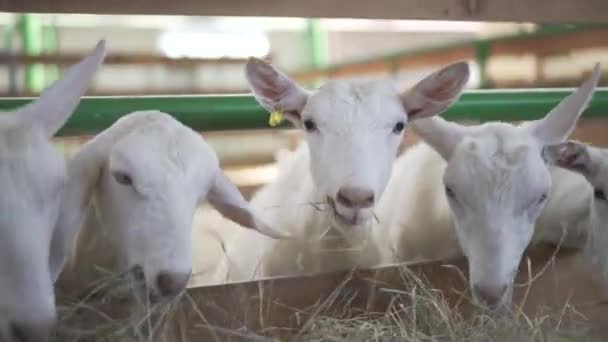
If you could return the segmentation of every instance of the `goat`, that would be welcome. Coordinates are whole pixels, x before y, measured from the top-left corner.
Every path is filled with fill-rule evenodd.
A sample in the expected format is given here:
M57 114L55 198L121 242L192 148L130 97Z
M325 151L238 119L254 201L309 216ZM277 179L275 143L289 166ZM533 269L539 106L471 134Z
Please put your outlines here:
M577 141L568 141L544 147L543 157L550 163L583 176L593 189L593 193L586 213L587 217L581 221L588 225L588 231L584 252L586 258L596 278L603 286L604 290L608 295L608 247L608 200L606 196L608 192L608 153L607 149L590 146Z
M505 309L511 302L514 276L523 254L533 238L535 223L545 208L546 214L537 230L537 238L549 242L581 247L585 236L584 225L577 223L585 212L590 190L581 177L562 170L550 170L540 154L544 146L564 141L573 130L579 117L589 103L599 78L599 68L596 67L591 77L572 94L564 99L542 119L525 122L519 125L499 122L491 122L474 126L465 126L436 117L412 122L413 129L426 143L409 150L397 161L393 172L394 180L379 205L378 214L382 227L375 230L375 240L387 250L395 252L397 258L444 258L463 253L468 260L470 284L475 301L494 309ZM566 235L555 226L561 223L565 228ZM440 247L431 244L438 239L443 241ZM559 179L552 191L552 178ZM430 251L436 255L424 254Z
M66 71L62 78L41 93L38 99L14 111L0 115L0 188L4 191L0 201L0 251L0 288L3 294L0 300L0 340L12 342L33 342L48 341L56 316L55 300L49 265L50 243L65 191L66 179L66 167L64 158L52 147L51 138L65 123L77 106L105 57L105 41L101 40L92 53Z
M238 190L221 171L216 154L200 135L167 114L156 111L142 111L129 114L121 118L110 127L84 144L68 162L69 179L66 199L60 213L51 251L51 271L58 288L69 296L75 296L104 276L95 266L117 273L121 273L140 266L146 291L136 291L135 295L145 293L152 302L174 297L185 288L190 277L192 265L191 230L195 208L206 199L223 215L243 226L255 229L274 238L286 236L274 231L255 216Z
M289 241L273 241L241 231L226 243L234 280L250 279L257 274L264 276L316 273L365 265L368 253L361 250L374 249L367 242L368 230L372 224L374 207L384 190L408 120L416 120L441 113L457 100L468 79L469 73L468 65L463 62L452 64L428 76L407 91L400 93L385 81L330 81L313 92L307 91L271 65L256 59L251 59L246 66L247 79L258 102L269 111L280 110L295 127L304 130L304 139L291 160L280 161L281 169L276 180L260 189L251 200L251 205L267 222L297 238Z

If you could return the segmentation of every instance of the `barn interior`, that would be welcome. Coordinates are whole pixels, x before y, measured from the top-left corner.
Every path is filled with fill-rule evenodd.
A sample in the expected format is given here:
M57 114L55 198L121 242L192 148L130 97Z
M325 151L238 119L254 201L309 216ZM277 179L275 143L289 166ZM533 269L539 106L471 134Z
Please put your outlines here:
M442 116L465 123L480 123L492 120L515 122L541 117L566 94L589 77L596 62L601 64L601 77L594 98L575 129L573 138L599 147L608 145L608 56L608 6L600 1L580 2L560 0L561 7L547 1L522 1L522 9L500 7L495 0L462 2L466 5L444 8L436 3L382 1L395 10L377 10L360 1L336 6L313 0L308 7L288 0L284 5L262 0L238 7L228 4L206 7L184 0L172 5L161 1L123 5L120 1L97 2L25 0L22 4L0 2L0 27L4 44L0 48L0 109L10 109L37 95L61 76L64 70L84 56L99 39L107 39L107 58L74 115L53 140L68 159L83 144L125 114L136 110L157 109L168 113L200 133L216 152L222 168L248 200L259 189L278 177L277 152L297 149L303 134L288 124L270 128L268 114L253 99L243 70L250 56L265 59L311 90L331 79L369 80L386 78L405 90L441 66L462 60L468 63L472 74L460 103ZM459 259L409 263L405 266L379 265L372 269L231 283L190 283L187 295L169 321L168 341L296 340L315 341L401 340L426 341L489 340L459 331L475 307L464 303L466 263ZM500 337L508 340L553 341L589 340L590 336L608 336L608 316L602 302L604 293L584 266L580 253L540 245L530 250L520 269L514 301L521 304L516 315L518 335ZM102 341L90 326L87 335L56 340ZM430 287L443 290L440 304L423 304L422 297L437 295ZM420 140L409 130L402 144L402 153ZM416 312L414 302L421 307L420 322L413 323ZM402 329L390 327L392 318L403 325ZM401 312L394 302L396 297L403 299ZM432 322L422 315L443 316ZM120 313L121 303L107 310ZM489 320L478 326L500 325ZM401 315L412 321L404 324ZM499 340L497 331L490 340Z

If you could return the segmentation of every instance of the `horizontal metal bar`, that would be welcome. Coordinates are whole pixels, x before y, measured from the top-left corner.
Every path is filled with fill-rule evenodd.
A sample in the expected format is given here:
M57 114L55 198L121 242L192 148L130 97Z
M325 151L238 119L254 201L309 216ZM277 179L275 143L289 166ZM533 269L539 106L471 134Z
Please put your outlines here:
M506 21L548 23L557 23L604 22L608 21L608 3L604 0L523 0L515 2L502 0L462 1L429 0L421 1L386 0L369 1L365 0L310 0L306 1L290 0L207 1L193 0L152 0L138 1L116 0L94 1L72 0L0 0L0 11L5 12L118 14L188 15L193 16L248 16L346 18L395 19L463 20L468 21Z
M112 54L104 57L104 65L163 65L187 67L194 67L204 65L210 65L214 66L221 65L243 65L247 62L248 58L172 58L164 56L159 56L147 54ZM16 63L28 65L31 64L56 64L64 66L75 64L85 57L79 54L42 54L36 55L16 54L11 56L0 56L0 63L5 63L10 59L14 59ZM263 59L270 60L270 56Z
M62 136L95 134L105 129L122 116L134 111L149 110L159 110L170 114L180 121L198 131L242 130L247 129L268 129L268 114L255 100L251 95L185 95L181 96L104 97L85 97L67 123L57 135ZM458 102L441 115L449 120L502 121L516 121L540 118L574 89L519 89L515 90L478 90L465 92ZM590 105L584 114L584 118L597 117L608 117L608 88L601 88L596 91ZM0 98L0 110L8 111L29 102L32 98ZM289 127L285 124L279 127Z
M482 122L491 121L521 121L541 118L546 114L563 99L576 89L540 89L501 89L469 91L464 94L459 101L447 110L442 116L450 120L473 120ZM608 118L608 88L601 87L596 90L589 106L583 114L583 118Z

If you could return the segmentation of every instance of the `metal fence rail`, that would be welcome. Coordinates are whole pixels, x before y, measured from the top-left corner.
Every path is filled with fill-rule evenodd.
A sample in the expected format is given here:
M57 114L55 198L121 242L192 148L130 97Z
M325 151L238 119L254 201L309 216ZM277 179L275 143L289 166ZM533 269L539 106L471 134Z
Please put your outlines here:
M252 95L190 95L176 96L100 97L84 97L74 114L58 134L60 136L83 135L94 134L105 129L122 116L134 111L147 110L159 110L170 114L185 124L198 131L242 130L253 129L268 129L268 114L255 100ZM519 90L477 90L465 92L458 102L441 116L451 120L464 120L487 121L495 120L510 121L528 120L538 118L545 114L562 99L573 91L573 89L523 89ZM596 91L590 105L583 115L584 118L597 117L608 117L608 88L601 88ZM0 110L7 111L18 107L32 100L32 98L0 98ZM289 127L287 123L279 127Z

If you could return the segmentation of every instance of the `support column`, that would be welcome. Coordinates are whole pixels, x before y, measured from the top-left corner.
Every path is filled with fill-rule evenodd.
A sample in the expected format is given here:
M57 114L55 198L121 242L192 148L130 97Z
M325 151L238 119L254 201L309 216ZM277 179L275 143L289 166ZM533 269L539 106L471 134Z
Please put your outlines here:
M39 16L32 14L23 14L20 21L20 26L22 41L22 46L23 50L26 55L35 56L40 54L43 50L43 31ZM26 65L25 72L25 87L27 92L38 93L43 90L45 85L44 72L44 67L42 64Z

